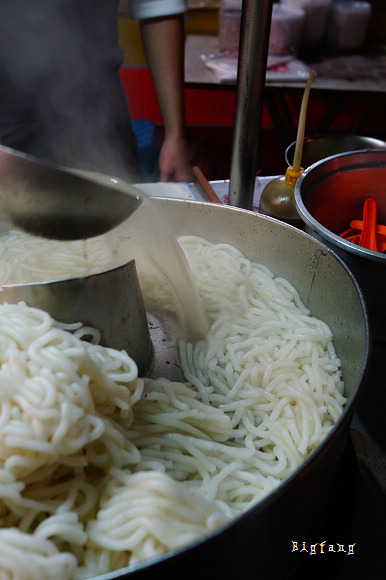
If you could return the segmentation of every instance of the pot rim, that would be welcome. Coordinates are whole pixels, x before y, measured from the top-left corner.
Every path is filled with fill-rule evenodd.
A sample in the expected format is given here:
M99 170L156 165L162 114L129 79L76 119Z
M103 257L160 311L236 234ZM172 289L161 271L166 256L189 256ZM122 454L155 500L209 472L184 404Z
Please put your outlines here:
M342 152L335 155L359 151L365 148L365 142L368 146L366 149L382 150L386 149L386 141L377 138L360 135L352 135L344 133L317 133L311 135L305 136L303 141L304 145L310 142L334 141L332 140L337 139L344 141L349 141L353 139L363 142L361 147L354 149L356 150ZM296 139L287 146L285 153L285 159L287 166L292 166L289 158L290 153L293 153L296 145ZM320 161L327 159L327 157L319 160Z

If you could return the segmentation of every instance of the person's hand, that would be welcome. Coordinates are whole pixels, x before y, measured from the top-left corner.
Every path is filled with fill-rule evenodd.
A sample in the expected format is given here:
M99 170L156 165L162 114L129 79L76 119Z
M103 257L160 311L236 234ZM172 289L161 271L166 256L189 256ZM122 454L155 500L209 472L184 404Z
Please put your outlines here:
M189 147L184 137L178 136L171 136L166 137L162 145L159 157L160 181L165 182L175 181L176 182L192 182L194 179L194 175L190 161Z

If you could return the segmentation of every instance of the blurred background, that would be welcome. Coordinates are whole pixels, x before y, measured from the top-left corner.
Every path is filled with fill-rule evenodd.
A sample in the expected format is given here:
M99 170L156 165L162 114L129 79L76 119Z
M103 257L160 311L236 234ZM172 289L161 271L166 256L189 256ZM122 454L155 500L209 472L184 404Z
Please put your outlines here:
M308 106L306 136L324 133L348 133L386 139L386 6L386 0L370 0L366 2L354 2L347 0L282 0L273 4L269 57L290 56L316 72ZM230 169L236 81L231 79L225 82L206 67L208 60L228 55L237 60L241 7L241 0L189 0L189 8L185 18L186 43L185 84L188 135L194 158L209 180L229 179ZM157 181L157 152L163 129L141 44L138 23L127 18L125 0L121 0L118 16L119 39L124 53L122 80L127 90L127 98L139 144L142 161L148 181ZM282 80L269 80L266 85L261 127L255 127L260 133L260 142L257 175L277 175L285 172L285 149L296 137L297 123L305 80L294 81ZM302 9L307 13L300 38L294 15ZM129 85L136 84L136 95L142 95L132 103L129 93Z

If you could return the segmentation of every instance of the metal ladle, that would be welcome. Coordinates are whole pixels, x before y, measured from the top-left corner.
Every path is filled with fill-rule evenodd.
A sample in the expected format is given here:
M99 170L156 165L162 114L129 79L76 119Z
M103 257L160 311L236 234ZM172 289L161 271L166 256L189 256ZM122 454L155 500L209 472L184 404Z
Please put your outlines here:
M7 147L0 146L0 231L7 231L11 228L16 228L28 233L49 239L64 240L86 239L108 232L124 221L138 208L142 200L141 193L136 188L125 183L125 187L120 188L118 179L111 179L111 185L102 184L82 177L68 170L64 170Z

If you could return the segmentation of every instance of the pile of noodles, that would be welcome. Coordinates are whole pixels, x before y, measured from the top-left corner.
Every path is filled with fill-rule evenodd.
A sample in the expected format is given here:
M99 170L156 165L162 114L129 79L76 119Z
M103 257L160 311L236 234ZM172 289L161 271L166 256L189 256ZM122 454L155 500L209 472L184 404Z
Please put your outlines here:
M209 532L258 501L279 485L320 443L341 414L345 401L339 361L336 357L329 328L305 309L293 287L282 278L277 278L264 266L249 262L237 249L226 245L213 246L200 238L188 237L180 239L212 326L206 339L194 344L181 343L180 356L186 384L138 378L136 364L125 354L81 339L91 331L75 324L68 328L53 321L47 313L22 305L0 305L0 576L2 580L62 580L92 577L164 554Z

